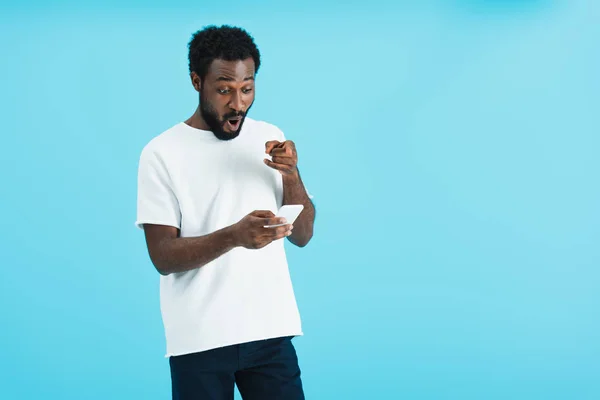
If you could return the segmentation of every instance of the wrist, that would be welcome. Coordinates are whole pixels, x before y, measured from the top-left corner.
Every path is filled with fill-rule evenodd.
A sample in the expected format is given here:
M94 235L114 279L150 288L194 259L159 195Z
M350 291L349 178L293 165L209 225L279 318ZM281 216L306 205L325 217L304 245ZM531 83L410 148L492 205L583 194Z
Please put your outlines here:
M300 177L298 169L297 168L291 173L283 175L283 179L284 183L292 184L296 184L300 183Z
M223 229L224 239L225 243L232 249L241 246L240 242L238 230L238 225L237 223Z

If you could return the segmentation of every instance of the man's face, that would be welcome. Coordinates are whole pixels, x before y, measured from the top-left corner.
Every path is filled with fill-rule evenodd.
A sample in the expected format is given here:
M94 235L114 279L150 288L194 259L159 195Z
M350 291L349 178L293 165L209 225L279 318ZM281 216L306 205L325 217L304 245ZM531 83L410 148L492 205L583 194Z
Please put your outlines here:
M202 117L216 137L222 140L230 140L236 138L240 132L246 115L254 101L254 84L255 66L252 57L245 60L229 61L218 59L213 61L201 85L198 78L200 97L200 110ZM193 77L194 85L196 87L196 77Z

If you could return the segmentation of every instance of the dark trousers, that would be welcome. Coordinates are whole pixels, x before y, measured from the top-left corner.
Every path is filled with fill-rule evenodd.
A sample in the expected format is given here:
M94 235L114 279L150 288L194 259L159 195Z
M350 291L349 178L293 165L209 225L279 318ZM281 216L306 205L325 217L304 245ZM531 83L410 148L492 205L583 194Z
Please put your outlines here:
M170 362L173 400L232 400L234 396L234 385L236 385L244 400L304 400L301 374L295 349L289 336L252 342L219 348L192 354L170 357Z

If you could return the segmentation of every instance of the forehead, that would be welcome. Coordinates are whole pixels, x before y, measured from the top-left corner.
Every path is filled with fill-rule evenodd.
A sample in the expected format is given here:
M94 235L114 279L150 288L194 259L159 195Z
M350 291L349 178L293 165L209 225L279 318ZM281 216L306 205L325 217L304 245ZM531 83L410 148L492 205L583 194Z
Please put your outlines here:
M229 61L221 59L215 59L211 64L207 72L206 78L210 81L225 80L242 81L254 78L255 72L255 65L252 57L244 60Z

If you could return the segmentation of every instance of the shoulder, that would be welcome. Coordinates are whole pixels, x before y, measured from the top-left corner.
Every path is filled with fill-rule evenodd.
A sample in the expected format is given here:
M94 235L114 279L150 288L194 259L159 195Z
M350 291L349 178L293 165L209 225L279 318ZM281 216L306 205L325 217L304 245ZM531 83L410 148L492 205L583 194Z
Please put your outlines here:
M143 147L140 155L141 159L161 158L164 154L169 152L180 141L178 140L183 132L180 122L150 139Z

